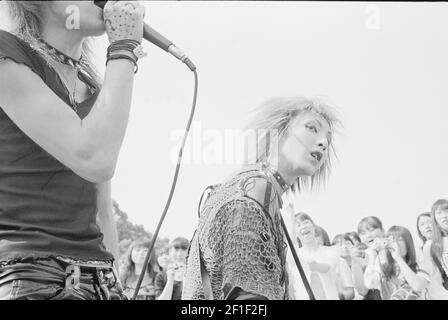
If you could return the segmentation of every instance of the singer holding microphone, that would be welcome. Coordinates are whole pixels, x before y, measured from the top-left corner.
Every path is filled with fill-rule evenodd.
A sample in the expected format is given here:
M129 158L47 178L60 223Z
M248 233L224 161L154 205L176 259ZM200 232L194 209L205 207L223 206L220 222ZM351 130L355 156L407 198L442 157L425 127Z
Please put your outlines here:
M117 232L111 208L110 180L113 175L128 121L137 61L144 56L140 46L143 34L144 7L136 1L108 1L103 11L91 1L8 1L2 3L11 20L11 32L0 30L0 299L24 300L47 299L124 299L113 264L118 258ZM89 49L90 37L102 36L106 31L110 44L107 54L107 65L103 82L93 65Z

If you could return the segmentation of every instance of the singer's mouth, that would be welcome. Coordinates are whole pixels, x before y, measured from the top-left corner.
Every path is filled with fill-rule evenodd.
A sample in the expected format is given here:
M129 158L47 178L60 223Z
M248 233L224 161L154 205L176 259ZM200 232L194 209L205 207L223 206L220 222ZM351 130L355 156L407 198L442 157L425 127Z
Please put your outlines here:
M319 151L313 151L315 152L311 152L311 156L317 160L319 163L321 159L322 159L323 155L323 153Z

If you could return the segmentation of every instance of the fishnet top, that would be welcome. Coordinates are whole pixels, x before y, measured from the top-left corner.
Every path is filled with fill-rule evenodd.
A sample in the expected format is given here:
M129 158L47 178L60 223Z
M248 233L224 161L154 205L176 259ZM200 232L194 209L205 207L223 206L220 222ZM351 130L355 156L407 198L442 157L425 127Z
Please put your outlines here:
M201 276L199 249L202 256L206 270L209 275L214 299L224 299L236 286L249 293L263 296L269 299L279 300L286 298L286 289L285 258L286 246L281 228L280 211L281 201L273 186L275 182L270 174L258 165L255 169L247 169L238 173L211 192L202 209L197 230L191 244L182 299L187 300L205 299Z

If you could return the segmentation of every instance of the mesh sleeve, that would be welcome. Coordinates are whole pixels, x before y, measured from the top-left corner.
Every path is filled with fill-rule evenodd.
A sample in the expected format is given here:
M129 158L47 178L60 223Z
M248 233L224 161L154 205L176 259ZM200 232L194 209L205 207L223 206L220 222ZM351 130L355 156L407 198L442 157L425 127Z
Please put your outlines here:
M222 250L223 282L224 294L236 287L253 294L263 296L269 299L283 299L283 290L281 284L282 266L275 240L275 236L269 222L260 206L254 201L247 199L243 200L236 200L229 203L222 209L226 212L220 216L225 220L223 233Z

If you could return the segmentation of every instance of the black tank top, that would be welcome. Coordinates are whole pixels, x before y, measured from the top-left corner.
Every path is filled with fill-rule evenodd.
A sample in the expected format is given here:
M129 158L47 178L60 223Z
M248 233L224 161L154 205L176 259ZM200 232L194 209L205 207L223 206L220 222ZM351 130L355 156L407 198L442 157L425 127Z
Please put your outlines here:
M97 206L97 190L95 184L83 179L44 150L31 139L9 118L0 105L0 262L30 258L42 258L59 256L83 261L92 260L112 261L113 257L103 246L103 236L96 222ZM64 85L55 71L49 67L45 60L25 42L10 33L0 30L0 60L5 58L27 66L42 79L44 83L70 107L70 100ZM86 117L94 104L100 90L98 85L96 92L77 107L76 111L80 119Z

